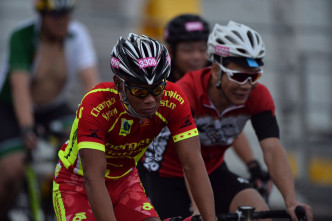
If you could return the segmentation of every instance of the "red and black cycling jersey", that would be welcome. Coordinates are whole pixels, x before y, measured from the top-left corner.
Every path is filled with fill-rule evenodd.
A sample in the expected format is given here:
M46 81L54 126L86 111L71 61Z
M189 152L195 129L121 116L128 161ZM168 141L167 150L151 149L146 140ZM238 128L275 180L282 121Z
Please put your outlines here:
M105 175L105 179L116 179L128 174L135 167L137 162L154 139L166 125L172 133L172 141L177 142L198 135L197 129L191 114L189 103L181 90L173 82L168 82L161 99L160 105L155 115L147 119L141 119L133 117L126 111L126 106L120 101L120 97L115 87L113 82L99 84L84 96L76 114L76 118L73 124L69 141L63 145L59 153L60 159L65 167L76 174L83 175L81 160L79 154L79 150L83 148L95 149L105 152L105 156L107 160L107 171Z
M227 108L221 113L216 110L208 96L208 92L209 80L211 76L211 68L209 67L204 69L187 73L185 76L176 83L184 92L190 103L192 111L199 133L202 155L206 165L207 170L209 174L221 165L224 160L225 151L233 144L235 140L242 131L247 121L251 120L259 141L269 137L279 137L279 131L275 115L275 108L273 100L267 88L263 85L258 83L252 91L247 101L241 105L234 105ZM179 160L173 146L174 144L170 138L168 129L164 128L154 143L154 153L149 146L145 156L151 156L155 153L157 161L149 162L145 160L144 165L150 172L157 172L160 176L167 177L183 177L183 171Z

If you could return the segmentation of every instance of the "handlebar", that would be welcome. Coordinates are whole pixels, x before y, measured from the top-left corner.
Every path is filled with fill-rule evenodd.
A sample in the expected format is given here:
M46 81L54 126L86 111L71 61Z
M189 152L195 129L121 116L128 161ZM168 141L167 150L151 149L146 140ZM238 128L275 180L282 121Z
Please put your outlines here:
M250 206L240 206L242 207L238 207L238 209L236 213L224 213L217 215L217 220L220 221L250 221L258 219L270 219L277 218L282 219L291 220L291 216L288 214L286 210L279 210L259 211L255 211L255 208ZM198 221L202 220L200 215L197 215L186 218L178 217L167 218L162 221ZM304 208L301 206L297 206L295 210L296 215L298 219L298 221L306 221L307 219L306 217Z
M238 220L245 221L249 221L257 219L263 219L282 218L291 220L291 218L289 214L284 210L280 210L260 211L255 211L255 208L247 206L242 206L244 207L239 207L238 211L235 213L227 213L218 215L218 221L234 221ZM298 221L307 221L304 208L301 206L297 206L295 210L296 216L297 214Z

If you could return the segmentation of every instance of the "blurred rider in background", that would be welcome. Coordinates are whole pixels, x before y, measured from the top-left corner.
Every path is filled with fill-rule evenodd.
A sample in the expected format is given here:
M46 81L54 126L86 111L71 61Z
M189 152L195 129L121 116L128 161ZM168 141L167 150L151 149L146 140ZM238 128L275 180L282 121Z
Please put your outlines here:
M21 186L25 171L25 160L28 152L35 149L39 134L51 130L54 126L62 133L69 130L75 115L68 100L68 90L71 84L76 82L78 76L86 92L99 82L96 54L89 34L86 28L79 22L72 20L72 12L76 5L76 0L34 0L34 7L38 14L35 18L25 21L14 29L10 35L6 57L0 73L0 163L0 220L6 220L7 212L14 202Z

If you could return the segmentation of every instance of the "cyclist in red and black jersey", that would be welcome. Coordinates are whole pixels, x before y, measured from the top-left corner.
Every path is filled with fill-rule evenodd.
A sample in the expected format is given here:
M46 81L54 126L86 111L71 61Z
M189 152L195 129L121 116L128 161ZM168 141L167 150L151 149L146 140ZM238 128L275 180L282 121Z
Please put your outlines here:
M262 38L258 33L247 26L230 21L227 26L216 25L209 36L208 45L208 55L213 62L211 66L198 71L189 72L177 82L188 98L199 133L202 150L202 154L210 179L213 188L217 213L235 212L240 205L252 206L259 210L265 210L269 208L256 190L241 185L247 180L240 179L228 170L224 161L225 151L232 145L243 129L247 121L251 121L264 155L264 160L268 168L273 181L283 196L287 210L295 221L296 219L294 211L297 205L303 205L306 211L308 219L312 221L312 211L311 206L297 202L292 172L285 152L279 140L279 130L275 114L275 108L273 100L267 88L258 82L262 72L262 60L265 55L265 48ZM184 177L173 147L169 145L163 155L163 167L157 168L161 165L152 164L151 168L165 174L164 184L167 177ZM181 197L166 188L158 194L161 199L167 194L172 197L175 205L186 205L190 199L182 193ZM167 186L172 186L174 182L167 182ZM167 207L170 211L177 208Z
M77 111L76 118L73 124L69 141L63 145L59 153L60 160L56 168L55 179L53 187L53 204L58 220L78 219L97 220L159 220L157 213L147 198L139 179L136 164L157 135L167 125L171 132L177 153L183 167L199 209L203 216L204 220L215 220L214 202L212 190L200 151L200 145L196 127L191 114L189 102L178 86L165 80L169 76L171 59L165 46L154 40L144 35L140 36L130 33L127 39L121 37L113 49L111 56L111 67L114 74L114 82L101 83L85 95Z
M182 174L172 174L173 170L169 170L173 165L173 152L168 150L173 144L170 139L171 135L166 126L156 139L154 145L150 145L145 154L143 161L143 166L138 164L139 173L143 184L147 188L147 193L161 218L180 215L185 216L190 215L190 201L186 189ZM169 81L175 82L182 78L187 72L201 69L212 64L208 59L207 54L207 42L210 31L209 24L201 16L193 14L182 14L169 21L165 28L163 36L172 60L172 67L170 75L168 78ZM266 172L261 170L257 161L254 160L254 156L245 135L242 131L233 142L232 147L244 163L250 166L250 171L255 170L256 174L255 178L260 181L262 176L266 177ZM237 192L251 186L246 182L236 182L232 181L241 178L237 176L233 176L232 179L227 179L227 182L232 183L231 188L226 192ZM225 169L217 176L222 177L230 171ZM184 199L174 202L174 195L179 199ZM222 184L214 183L217 187ZM177 170L181 171L181 167Z

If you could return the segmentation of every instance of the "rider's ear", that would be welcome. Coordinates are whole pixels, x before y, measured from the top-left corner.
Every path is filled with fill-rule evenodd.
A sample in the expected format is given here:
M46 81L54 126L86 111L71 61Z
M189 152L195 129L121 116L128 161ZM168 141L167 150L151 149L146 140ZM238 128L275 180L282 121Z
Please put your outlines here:
M120 89L120 85L121 85L117 76L115 76L114 75L113 80L116 86L116 89L119 90Z
M212 72L212 77L217 80L219 77L220 69L219 65L215 62L213 62L211 66Z

